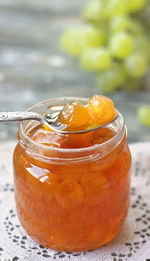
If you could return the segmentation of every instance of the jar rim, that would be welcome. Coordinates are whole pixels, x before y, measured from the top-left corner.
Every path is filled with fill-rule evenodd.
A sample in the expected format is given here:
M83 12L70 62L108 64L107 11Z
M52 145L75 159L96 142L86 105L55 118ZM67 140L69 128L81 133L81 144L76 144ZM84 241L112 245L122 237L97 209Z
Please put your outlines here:
M120 120L120 127L118 132L111 138L110 139L99 144L95 144L91 146L82 148L60 148L49 146L42 144L39 143L35 141L26 134L26 131L24 127L24 123L25 121L20 122L19 125L19 129L18 131L22 146L27 144L32 146L38 148L38 151L40 151L40 148L45 150L47 151L51 150L50 151L66 153L76 153L81 152L79 153L85 152L89 152L93 150L101 148L101 149L107 145L112 143L113 144L118 144L119 141L122 140L126 132L126 128L124 120L122 115L117 109L118 116L116 120L114 121ZM89 99L90 98L80 97L63 97L59 98L54 98L49 100L45 100L33 106L26 111L34 111L36 107L37 108L52 103L58 102L62 102L64 101L69 102L70 100L75 101L87 102ZM80 134L75 134L78 135Z

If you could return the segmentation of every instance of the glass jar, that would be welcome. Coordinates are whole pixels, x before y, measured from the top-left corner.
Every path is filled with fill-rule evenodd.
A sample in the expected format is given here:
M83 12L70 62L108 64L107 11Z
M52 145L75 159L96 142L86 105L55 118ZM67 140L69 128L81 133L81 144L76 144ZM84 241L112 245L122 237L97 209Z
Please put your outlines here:
M33 139L31 133L36 128L40 128L38 123L34 121L25 121L20 123L18 134L18 143L14 152L14 172L15 194L17 210L20 221L24 228L31 237L40 244L53 249L67 251L83 251L98 248L112 240L118 233L122 226L128 211L130 195L130 172L131 158L128 146L126 142L126 127L122 116L118 111L118 118L113 123L108 125L108 129L113 131L114 135L106 139L103 128L100 133L101 137L100 142L90 146L70 148L71 147L63 148L39 143ZM31 108L29 111L46 112L50 109L52 105L64 104L75 100L79 100L83 103L87 103L87 99L83 98L60 98L41 103ZM88 144L89 139L93 140L97 138L97 130L93 133L85 134L75 134L71 136L65 136L65 140L74 140L74 144L79 144L81 140ZM50 132L51 134L60 137L56 142L61 142L65 135Z

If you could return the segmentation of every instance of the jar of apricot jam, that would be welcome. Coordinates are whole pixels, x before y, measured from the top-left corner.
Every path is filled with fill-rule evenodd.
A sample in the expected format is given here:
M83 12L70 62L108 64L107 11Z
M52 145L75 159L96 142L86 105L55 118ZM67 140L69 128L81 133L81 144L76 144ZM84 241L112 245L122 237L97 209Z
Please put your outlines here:
M22 225L27 232L34 240L42 245L53 249L67 251L83 251L98 248L104 245L113 239L118 233L122 226L128 211L130 195L130 172L131 158L128 146L126 142L126 127L122 116L118 111L118 116L116 120L103 128L83 134L61 134L47 129L41 124L34 121L25 121L20 124L18 134L18 143L14 152L14 170L15 194L17 210L20 221ZM30 110L43 113L49 111L54 106L63 105L67 102L80 101L85 105L89 99L81 98L58 98L58 99L47 101L34 106Z

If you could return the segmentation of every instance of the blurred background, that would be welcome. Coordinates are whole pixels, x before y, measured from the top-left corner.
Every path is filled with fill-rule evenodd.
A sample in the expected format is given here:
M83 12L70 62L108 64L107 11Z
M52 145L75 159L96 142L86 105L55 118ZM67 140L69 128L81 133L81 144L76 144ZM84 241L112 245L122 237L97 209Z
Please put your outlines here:
M80 13L87 4L88 0L77 1L77 0L19 0L1 0L0 3L0 111L22 111L26 110L33 105L44 100L56 97L67 96L76 96L89 97L95 94L99 94L104 93L96 86L93 73L84 71L78 64L78 60L68 54L61 49L59 43L60 35L67 29L81 24ZM128 142L146 141L150 141L150 128L142 126L137 119L136 115L136 111L138 107L150 103L150 79L148 71L143 80L136 79L140 82L140 88L135 91L119 88L112 92L106 94L113 99L117 108L121 111L125 118L128 130ZM17 123L0 123L0 142L8 140L16 139ZM148 17L148 6L146 12Z

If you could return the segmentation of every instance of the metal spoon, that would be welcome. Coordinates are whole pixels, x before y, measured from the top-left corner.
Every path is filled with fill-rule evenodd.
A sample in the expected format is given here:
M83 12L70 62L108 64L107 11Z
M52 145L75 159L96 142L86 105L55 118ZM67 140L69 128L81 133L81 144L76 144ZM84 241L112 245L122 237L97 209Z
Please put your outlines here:
M116 113L116 117L110 122L93 128L83 130L75 131L68 131L62 129L58 119L59 117L60 110L50 114L49 113L47 114L35 112L28 111L24 112L0 112L0 122L18 121L29 120L35 120L40 122L44 124L54 131L64 134L78 134L90 132L104 127L109 124L113 122L117 119L118 115L118 113Z

